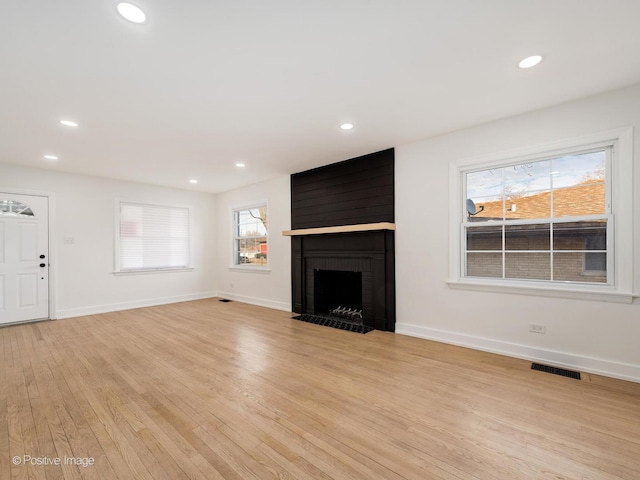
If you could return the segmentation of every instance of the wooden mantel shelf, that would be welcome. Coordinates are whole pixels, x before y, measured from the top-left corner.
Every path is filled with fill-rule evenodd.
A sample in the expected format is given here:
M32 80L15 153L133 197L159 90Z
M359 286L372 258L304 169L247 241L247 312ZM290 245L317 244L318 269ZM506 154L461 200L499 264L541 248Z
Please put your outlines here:
M314 228L291 230L282 231L282 236L289 236L312 235L338 233L360 232L365 231L388 230L396 230L396 226L395 223L381 222L383 223L374 223L364 224L348 225L328 227Z

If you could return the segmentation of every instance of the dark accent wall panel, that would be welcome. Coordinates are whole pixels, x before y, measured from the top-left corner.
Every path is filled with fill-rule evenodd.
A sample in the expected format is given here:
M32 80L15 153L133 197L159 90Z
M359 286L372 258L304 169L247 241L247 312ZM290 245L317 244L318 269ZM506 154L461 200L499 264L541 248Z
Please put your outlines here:
M291 175L291 194L292 198L291 219L291 229L300 229L384 222L394 223L394 148Z

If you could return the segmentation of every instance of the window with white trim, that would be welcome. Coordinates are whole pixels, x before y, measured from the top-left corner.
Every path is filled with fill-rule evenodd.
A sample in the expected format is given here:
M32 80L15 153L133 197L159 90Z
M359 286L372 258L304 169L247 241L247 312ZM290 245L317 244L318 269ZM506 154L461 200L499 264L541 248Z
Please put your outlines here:
M602 300L632 302L633 256L632 130L628 128L600 133L512 153L500 160L487 158L451 163L452 197L456 220L452 225L451 275L448 283L453 287L485 290L518 289L531 294L568 295L572 298L598 298Z
M234 219L233 260L233 265L240 267L268 267L268 232L267 205L263 204L248 208L237 209L233 211Z
M611 238L611 204L607 189L607 172L609 168L611 146L554 157L465 172L465 214L463 222L463 240L465 244L464 275L470 277L587 283L611 283L613 278L608 278L606 266L610 261L599 262L603 268L600 275L585 275L585 268L593 258L610 258L613 254Z
M119 226L117 238L117 271L126 272L153 270L186 269L190 267L190 215L189 208L124 202L119 202Z

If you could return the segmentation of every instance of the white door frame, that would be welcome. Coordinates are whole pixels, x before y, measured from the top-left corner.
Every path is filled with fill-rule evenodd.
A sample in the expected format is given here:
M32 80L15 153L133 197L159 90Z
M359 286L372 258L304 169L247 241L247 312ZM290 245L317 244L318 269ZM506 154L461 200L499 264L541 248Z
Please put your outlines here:
M0 186L0 192L11 194L39 196L48 198L48 220L49 274L48 278L49 300L49 319L54 320L57 318L56 313L56 287L56 273L57 271L55 257L56 259L55 238L55 193L49 192L11 187L4 187Z

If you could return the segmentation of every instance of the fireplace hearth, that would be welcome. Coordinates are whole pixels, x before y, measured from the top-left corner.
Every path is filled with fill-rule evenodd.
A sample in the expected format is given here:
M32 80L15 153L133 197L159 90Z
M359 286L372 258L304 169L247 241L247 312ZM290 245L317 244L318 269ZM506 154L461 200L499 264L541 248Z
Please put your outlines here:
M294 316L293 319L302 321L314 324L357 333L365 334L375 329L374 328L361 324L348 322L329 316L323 316L304 314L302 315Z

